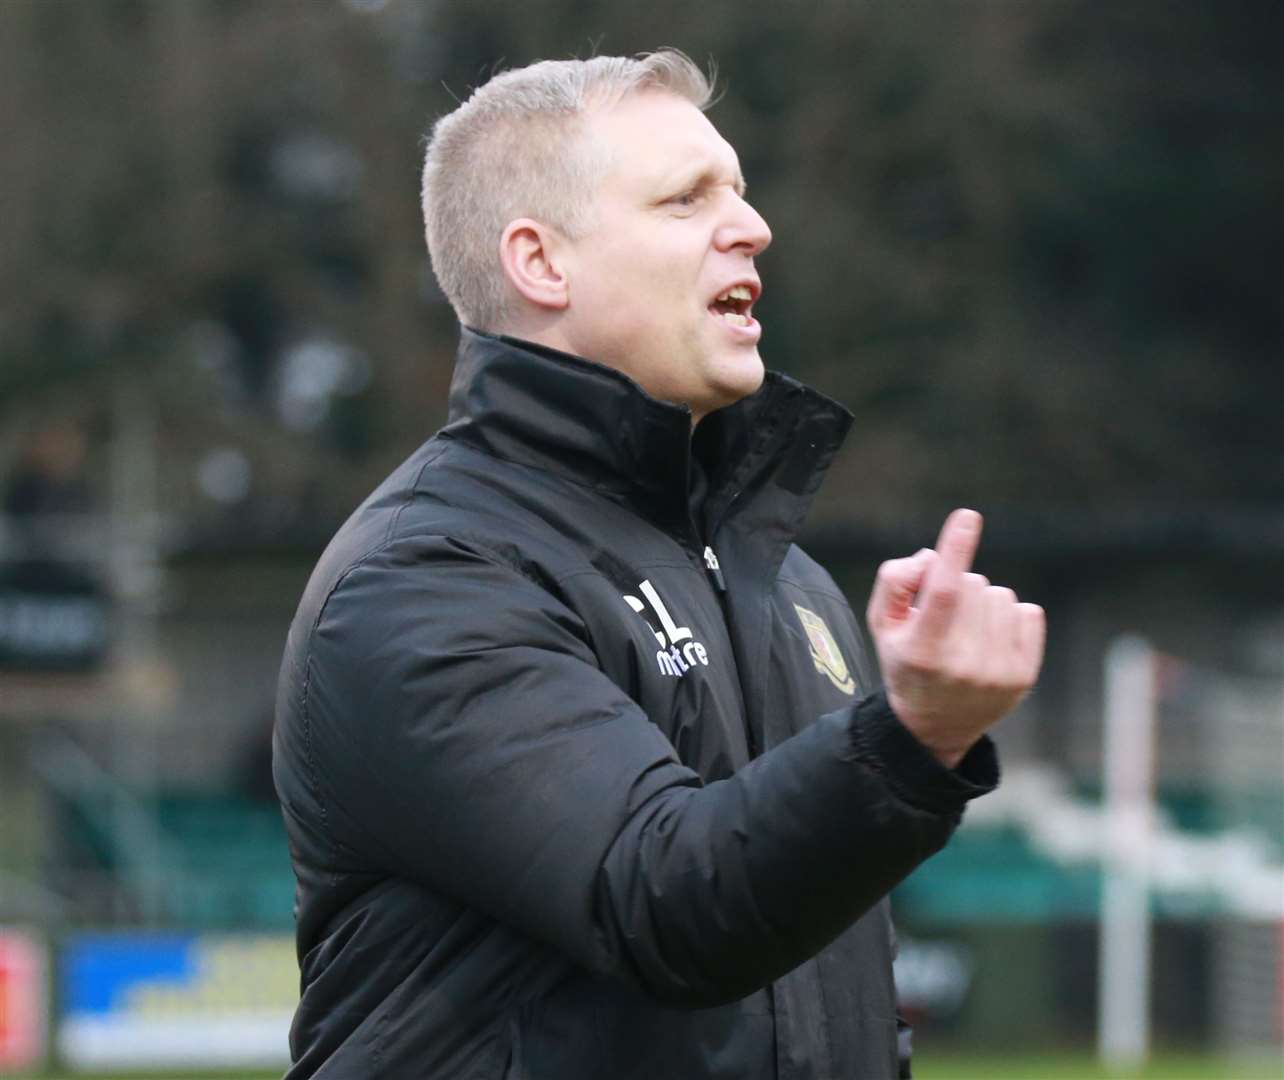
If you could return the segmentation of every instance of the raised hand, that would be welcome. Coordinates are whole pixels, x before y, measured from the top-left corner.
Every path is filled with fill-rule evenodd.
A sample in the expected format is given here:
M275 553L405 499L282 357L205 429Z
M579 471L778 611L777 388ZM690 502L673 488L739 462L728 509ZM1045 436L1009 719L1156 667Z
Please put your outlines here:
M1045 634L1044 611L1036 604L1018 602L1014 592L970 571L983 524L977 512L959 508L946 519L935 550L925 549L912 556L881 564L867 611L867 620L883 672L889 703L901 722L948 767L953 768L972 745L992 725L1014 708L1036 681L1042 662Z

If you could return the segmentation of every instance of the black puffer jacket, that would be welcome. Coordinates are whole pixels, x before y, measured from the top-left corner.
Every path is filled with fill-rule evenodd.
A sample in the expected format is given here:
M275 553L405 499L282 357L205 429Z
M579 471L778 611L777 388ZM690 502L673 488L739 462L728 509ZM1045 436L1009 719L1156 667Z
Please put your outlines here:
M851 418L843 409L786 377L770 376L760 393L701 422L693 451L709 464L707 491L692 514L690 413L655 400L614 370L537 347L465 331L445 428L398 469L345 524L318 564L291 629L280 682L274 763L296 874L302 997L292 1032L293 1078L522 1078L526 1080L806 1080L895 1077L898 1061L887 891L949 839L967 799L994 786L993 748L983 740L955 773L943 769L898 723L873 685L852 611L828 575L790 542Z

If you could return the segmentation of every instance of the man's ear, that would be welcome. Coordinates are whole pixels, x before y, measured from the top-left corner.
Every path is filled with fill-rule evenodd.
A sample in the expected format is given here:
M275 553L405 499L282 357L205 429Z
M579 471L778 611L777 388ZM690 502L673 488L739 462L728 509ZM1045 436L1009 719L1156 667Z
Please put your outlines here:
M529 218L520 218L508 223L501 236L500 245L501 264L509 283L527 301L546 311L564 310L569 302L569 284L560 255L560 236L548 226Z

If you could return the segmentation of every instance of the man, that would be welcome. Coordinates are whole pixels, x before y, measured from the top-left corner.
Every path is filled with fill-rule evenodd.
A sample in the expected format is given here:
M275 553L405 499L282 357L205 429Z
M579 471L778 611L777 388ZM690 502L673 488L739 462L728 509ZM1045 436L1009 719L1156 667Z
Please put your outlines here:
M899 1059L887 891L948 840L967 799L993 788L998 771L985 730L1017 703L1036 677L1042 650L1042 611L968 572L981 523L971 510L951 515L937 548L882 566L867 613L887 688L876 690L850 608L828 575L790 542L851 419L843 408L783 376L764 376L752 308L762 289L754 262L772 237L747 201L736 155L703 115L710 87L685 56L665 50L651 56L540 64L496 77L436 126L427 153L423 197L433 266L464 327L447 423L357 510L321 558L290 632L279 691L274 765L295 863L302 997L292 1030L293 1077L443 1077L623 1080L896 1077Z

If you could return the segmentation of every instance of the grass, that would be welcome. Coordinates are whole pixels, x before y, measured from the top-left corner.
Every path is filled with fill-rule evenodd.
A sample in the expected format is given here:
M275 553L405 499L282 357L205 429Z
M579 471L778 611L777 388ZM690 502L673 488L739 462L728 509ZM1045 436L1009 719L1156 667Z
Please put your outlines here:
M986 1056L942 1056L921 1052L915 1056L915 1080L1284 1080L1284 1060L1264 1058L1235 1059L1187 1055L1164 1055L1156 1057L1142 1071L1131 1073L1110 1072L1101 1068L1089 1054L1014 1054ZM132 1072L57 1074L34 1074L5 1080L280 1080L281 1070L269 1072L212 1073Z
M1284 1080L1284 1059L1260 1057L1244 1059L1187 1055L1158 1055L1139 1072L1108 1071L1087 1054L1013 1055L938 1057L926 1051L915 1054L914 1080Z

